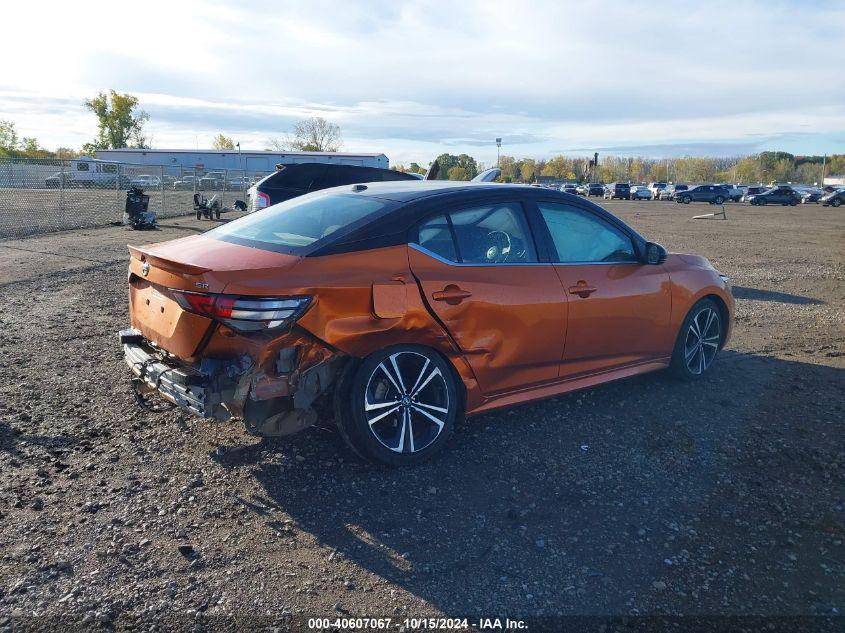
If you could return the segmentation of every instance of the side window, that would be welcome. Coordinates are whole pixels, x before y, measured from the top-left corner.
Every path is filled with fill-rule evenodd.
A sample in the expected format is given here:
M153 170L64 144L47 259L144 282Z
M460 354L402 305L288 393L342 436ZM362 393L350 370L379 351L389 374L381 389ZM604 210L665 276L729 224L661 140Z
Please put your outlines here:
M417 243L428 250L442 257L451 261L457 261L457 257L451 232L445 215L441 215L429 219L420 225Z
M84 162L78 162L77 165L77 170L80 171L89 171L89 164Z
M508 263L533 263L538 261L531 235L520 204L516 203L495 203L450 214L457 242L457 250L461 261L465 263L495 264Z
M563 263L618 262L629 262L636 261L636 257L631 239L620 230L589 212L562 204L539 202L538 206L551 235L557 254L557 261Z

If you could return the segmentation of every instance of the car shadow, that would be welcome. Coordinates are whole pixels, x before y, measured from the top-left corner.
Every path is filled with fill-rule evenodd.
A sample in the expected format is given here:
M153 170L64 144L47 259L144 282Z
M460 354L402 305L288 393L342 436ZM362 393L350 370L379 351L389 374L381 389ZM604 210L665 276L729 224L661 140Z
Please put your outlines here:
M540 614L618 615L657 609L664 597L673 613L725 613L733 605L806 612L811 598L782 588L782 576L770 570L783 556L782 546L796 521L805 527L799 549L802 564L789 583L815 587L814 601L841 601L844 592L825 577L819 525L825 510L840 504L843 481L841 420L845 369L725 350L706 379L680 383L662 371L470 419L458 427L443 455L413 468L393 469L366 464L353 457L337 436L318 429L263 443L237 454L236 463L248 462L264 494L242 501L244 507L262 515L269 510L290 518L264 523L293 544L297 533L308 533L324 551L321 565L338 565L345 559L368 571L370 586L396 585L449 615ZM780 595L786 590L791 597L788 605L757 600L760 595ZM803 411L801 419L780 415L784 411ZM739 568L750 580L736 583ZM279 544L280 557L292 544Z
M777 302L789 304L808 305L821 305L825 303L824 301L810 297L779 292L752 288L740 286L733 286L732 291L735 298L740 299Z

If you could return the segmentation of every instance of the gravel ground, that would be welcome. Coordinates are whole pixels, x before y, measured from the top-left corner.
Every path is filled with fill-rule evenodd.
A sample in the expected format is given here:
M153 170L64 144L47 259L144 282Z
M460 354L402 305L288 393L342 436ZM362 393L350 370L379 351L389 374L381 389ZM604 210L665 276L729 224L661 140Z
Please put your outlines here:
M289 439L264 441L246 435L236 423L218 424L139 410L133 401L115 332L127 323L125 242L163 241L207 228L208 222L168 219L157 233L133 233L117 226L0 242L0 629L12 621L47 628L61 614L89 624L170 628L239 621L283 624L295 616L459 616L464 617L646 614L804 616L845 614L845 444L842 430L845 378L845 287L843 276L844 212L811 205L795 209L728 205L728 221L694 221L689 216L714 210L711 206L617 201L604 205L671 250L702 253L733 278L738 301L734 337L705 381L682 385L660 372L472 419L457 429L447 453L433 462L410 470L389 470L361 463L345 448L328 421Z

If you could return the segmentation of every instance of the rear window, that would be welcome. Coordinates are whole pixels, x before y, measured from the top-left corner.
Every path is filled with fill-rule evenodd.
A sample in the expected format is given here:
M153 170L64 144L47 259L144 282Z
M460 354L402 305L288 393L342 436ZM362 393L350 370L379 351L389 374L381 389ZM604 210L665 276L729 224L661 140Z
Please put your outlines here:
M308 191L323 174L326 169L326 164L316 163L303 163L305 164L285 165L274 173L264 179L259 183L259 187L266 186L274 188L290 188Z
M316 242L377 214L386 207L386 201L374 198L349 194L314 193L306 196L296 198L271 206L266 209L229 222L205 234L213 238L264 249L299 254Z

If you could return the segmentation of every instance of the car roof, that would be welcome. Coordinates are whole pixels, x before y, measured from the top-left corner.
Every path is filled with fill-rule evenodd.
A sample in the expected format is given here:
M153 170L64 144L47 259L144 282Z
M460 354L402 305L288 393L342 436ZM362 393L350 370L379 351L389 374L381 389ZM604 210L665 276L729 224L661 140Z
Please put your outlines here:
M464 193L469 197L486 192L495 193L504 193L508 191L518 191L523 195L536 190L528 185L499 183L488 183L459 181L419 180L411 180L365 183L361 185L346 185L327 190L338 193L348 190L362 196L368 196L405 203L447 194L454 195Z

